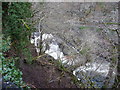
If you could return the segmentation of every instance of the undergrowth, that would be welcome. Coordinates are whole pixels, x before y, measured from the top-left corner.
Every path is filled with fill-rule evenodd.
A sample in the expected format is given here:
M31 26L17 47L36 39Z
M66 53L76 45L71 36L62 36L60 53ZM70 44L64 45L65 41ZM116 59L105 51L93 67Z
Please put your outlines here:
M11 45L10 38L11 37L6 37L8 38L3 38L2 43L1 45L0 43L0 49L2 52L1 54L0 52L0 57L2 61L2 70L0 70L1 74L2 73L4 83L5 82L9 82L9 81L13 83L17 86L19 87L17 88L23 88L21 87L25 86L25 88L30 88L23 82L22 77L22 73L15 65L15 61L19 59L18 57L6 57L4 53L8 51L10 48L10 43ZM10 86L9 88L11 88Z
M5 37L10 36L11 40L11 45L15 50L18 56L22 55L21 54L26 58L27 58L28 63L31 63L31 60L32 56L30 52L30 49L28 47L30 44L29 40L30 38L31 33L34 29L32 28L32 24L30 24L31 20L30 19L32 16L32 11L30 10L31 4L32 3L16 2L5 2L3 3L2 4L3 9L2 11L2 15L5 17L2 17L3 25L2 23L3 27L3 34L5 34Z
M35 31L34 30L32 26L30 18L32 17L32 11L30 10L31 4L32 3L18 2L3 2L2 5L2 35L4 35L0 37L2 37L2 41L0 45L0 57L2 61L2 70L0 70L0 71L2 74L3 81L8 82L6 81L10 82L9 81L13 83L20 88L26 87L24 88L30 88L23 82L22 77L22 72L18 69L16 65L16 61L20 60L21 62L22 58L21 56L25 57L28 63L31 63L32 59L32 57L29 46L30 45L30 41L29 41L31 33L31 32ZM16 54L15 56L6 56L6 53L10 51L10 49L14 49L14 50Z

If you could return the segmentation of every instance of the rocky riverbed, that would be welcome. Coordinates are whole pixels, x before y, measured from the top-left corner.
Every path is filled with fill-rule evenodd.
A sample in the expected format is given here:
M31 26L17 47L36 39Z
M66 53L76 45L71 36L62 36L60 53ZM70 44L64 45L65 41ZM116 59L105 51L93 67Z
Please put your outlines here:
M73 74L80 80L83 82L81 83L86 83L86 87L88 87L92 84L89 81L95 84L94 85L93 87L101 87L105 85L107 85L107 87L111 87L113 85L115 76L116 75L117 55L117 50L115 47L116 44L118 44L118 37L116 31L115 31L118 27L119 26L115 23L118 23L118 4L116 3L107 3L103 2L99 3L77 3L79 2L70 3L66 2L62 3L57 3L48 2L44 3L32 3L32 9L34 12L33 20L35 23L36 32L40 33L39 32L39 22L42 27L41 32L43 33L42 36L44 39L46 35L50 36L51 34L52 38L46 37L47 38L43 40L44 45L44 52L48 54L53 57L57 60L59 59L64 63L65 63L66 68L68 68L72 67Z

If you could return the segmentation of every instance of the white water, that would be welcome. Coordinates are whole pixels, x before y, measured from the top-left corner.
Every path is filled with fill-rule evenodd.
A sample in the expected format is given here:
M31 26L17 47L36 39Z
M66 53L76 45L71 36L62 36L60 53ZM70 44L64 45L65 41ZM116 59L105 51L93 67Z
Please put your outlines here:
M52 34L43 34L42 37L43 44L43 48L47 47L46 46L46 43L44 41L48 39L54 39L51 41L54 41L49 44L49 49L46 50L45 53L53 57L55 60L60 59L62 61L64 62L62 63L65 63L67 59L65 57L63 53L62 51L61 53L58 43L57 45L57 41L56 43L55 40ZM36 52L39 53L40 51L41 50L37 47L39 47L37 43L39 43L39 42L41 38L40 39L40 34L39 32L34 32L34 36L32 32L32 36L35 37L30 39L32 40L30 40L32 45L33 43L36 48ZM37 35L38 35L39 35L38 37ZM45 50L44 48L43 50ZM37 33L38 33L39 34L37 34Z
M74 74L78 79L79 80L83 80L84 83L86 83L85 79L83 78L86 77L84 75L89 76L90 77L97 77L92 81L96 82L96 86L98 87L102 87L103 86L103 82L100 81L103 81L105 79L108 74L110 66L110 63L106 61L98 61L100 62L96 62L86 63L85 65L77 67L73 72L73 76ZM51 34L43 34L42 37L43 44L43 48L47 47L46 46L47 41L46 43L45 40L50 39L51 39L52 42L49 45L49 49L45 49L47 50L43 49L45 50L45 53L51 56L56 60L60 60L63 62L61 63L65 63L69 65L72 65L70 64L74 62L70 62L69 58L66 57L61 51L57 42L55 39L55 37ZM34 39L31 38L31 43L35 45L36 48L36 52L39 53L40 49L37 47L39 47L38 44L40 40L40 34L36 34L40 32L36 32L34 35ZM85 74L83 75L80 73L84 73ZM115 72L113 72L114 74L115 76ZM68 63L66 63L67 61ZM101 82L98 82L99 81Z

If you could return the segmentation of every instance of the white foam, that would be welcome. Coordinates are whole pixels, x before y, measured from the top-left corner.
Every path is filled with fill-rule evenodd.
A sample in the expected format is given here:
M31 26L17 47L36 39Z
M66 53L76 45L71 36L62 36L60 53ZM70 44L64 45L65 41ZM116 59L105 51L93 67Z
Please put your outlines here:
M40 51L39 45L40 46L40 40L41 40L41 36L40 35L41 35L41 32L33 32L32 35L33 38L30 39L31 44L34 44L35 47L36 49L36 51L38 53L38 56ZM44 34L42 35L42 41L46 40L46 39L52 39L53 38L53 35L52 34ZM46 44L45 43L43 43L43 47L46 47ZM46 49L44 48L44 50ZM46 51L49 52L49 51ZM34 39L33 39L34 38ZM55 56L55 55L54 56Z
M74 73L79 72L81 71L85 73L89 72L94 71L100 74L105 77L106 77L109 71L110 65L110 63L109 62L105 62L101 63L94 62L92 63L86 63L86 65L82 66L81 66L77 68L73 71L73 75L77 76L76 75L76 74Z
M43 49L44 49L46 54L50 55L51 56L56 60L58 60L58 59L62 61L63 64L72 65L76 64L75 63L74 61L73 63L73 59L69 58L66 58L68 57L64 55L62 51L61 53L61 51L58 44L57 45L57 41L55 41L55 36L54 38L52 34L43 34L42 37L43 44L41 45L43 45ZM84 65L77 68L73 71L73 75L75 75L78 79L79 80L84 76L80 76L79 78L79 73L80 75L81 71L85 73L84 74L91 76L89 75L95 75L94 73L90 74L91 70L93 72L95 72L104 77L106 77L108 75L110 66L110 62L104 61L105 62L98 61L100 62L95 62L87 63ZM40 37L40 33L39 36L34 36L34 39L31 39L31 43L33 44L33 42L36 48L36 52L39 53L40 51L39 45ZM52 42L49 44L49 48L50 49L45 50L46 48L46 46L47 42L44 41L48 39L51 39ZM114 75L117 73L113 72ZM73 49L75 49L74 47Z
M53 38L53 35L51 34L43 34L42 37L42 42L44 40Z
M55 59L59 59L61 54L61 56L63 56L61 52L60 51L59 46L56 44L52 43L48 46L50 47L49 50L47 50L44 52L51 56Z
M30 39L31 44L34 44L34 39Z

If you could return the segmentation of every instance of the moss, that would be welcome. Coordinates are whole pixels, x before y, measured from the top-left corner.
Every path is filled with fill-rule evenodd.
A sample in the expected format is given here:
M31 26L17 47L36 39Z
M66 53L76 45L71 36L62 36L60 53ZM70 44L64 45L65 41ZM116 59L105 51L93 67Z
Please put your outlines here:
M81 30L90 28L85 26L80 26L79 29Z
M91 49L87 47L85 48L83 48L80 52L80 54L84 55L85 54Z

